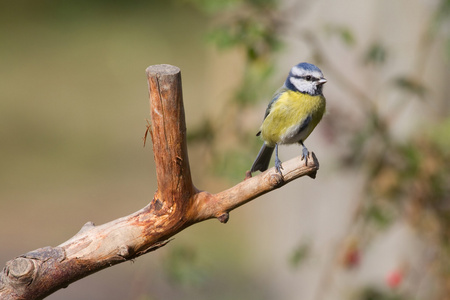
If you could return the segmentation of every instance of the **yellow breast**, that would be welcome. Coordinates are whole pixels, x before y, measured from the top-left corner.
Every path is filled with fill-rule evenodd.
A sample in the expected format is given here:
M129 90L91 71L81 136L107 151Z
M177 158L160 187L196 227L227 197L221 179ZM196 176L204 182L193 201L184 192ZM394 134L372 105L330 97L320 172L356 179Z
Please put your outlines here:
M294 143L305 140L320 121L325 111L326 105L325 98L321 95L313 96L289 90L281 94L275 103L273 103L270 110L261 127L261 135L264 141L271 146L275 144ZM310 122L303 129L302 125L310 117Z

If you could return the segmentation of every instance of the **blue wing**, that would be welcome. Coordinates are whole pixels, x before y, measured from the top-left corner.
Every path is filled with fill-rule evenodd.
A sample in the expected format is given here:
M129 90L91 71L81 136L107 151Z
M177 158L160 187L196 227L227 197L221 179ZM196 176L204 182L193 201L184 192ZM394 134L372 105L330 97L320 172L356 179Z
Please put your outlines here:
M310 115L308 115L302 122L298 130L298 134L299 134L303 131L307 129L307 128L311 122L312 120L312 116Z
M281 94L282 94L289 89L284 85L276 91L272 98L272 99L269 104L265 112L265 113L264 117L263 122L265 119L270 113L272 105L277 101ZM261 134L261 131L260 131L255 135L258 136Z
M284 85L276 91L272 98L272 99L269 104L266 110L265 114L264 119L269 115L272 105L276 102L281 95L282 94L288 90Z

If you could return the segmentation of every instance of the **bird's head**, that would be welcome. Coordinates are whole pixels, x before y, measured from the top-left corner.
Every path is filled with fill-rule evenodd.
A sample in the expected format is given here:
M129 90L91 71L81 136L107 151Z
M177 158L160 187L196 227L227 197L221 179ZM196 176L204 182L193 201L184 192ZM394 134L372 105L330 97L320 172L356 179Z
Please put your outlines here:
M322 90L323 84L327 82L323 75L321 71L318 67L314 65L309 63L304 62L298 64L291 69L289 74L286 80L285 85L288 89L305 93L312 95L317 95L322 94Z

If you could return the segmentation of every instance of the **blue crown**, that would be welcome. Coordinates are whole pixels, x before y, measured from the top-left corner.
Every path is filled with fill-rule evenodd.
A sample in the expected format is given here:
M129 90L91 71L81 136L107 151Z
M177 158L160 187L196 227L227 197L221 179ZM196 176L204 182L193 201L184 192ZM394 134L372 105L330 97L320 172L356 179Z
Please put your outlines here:
M292 68L289 74L289 76L294 76L296 75L292 73L295 68L300 69L305 71L314 72L318 72L322 73L322 71L316 66L312 64L305 62L303 62L298 64L293 68Z

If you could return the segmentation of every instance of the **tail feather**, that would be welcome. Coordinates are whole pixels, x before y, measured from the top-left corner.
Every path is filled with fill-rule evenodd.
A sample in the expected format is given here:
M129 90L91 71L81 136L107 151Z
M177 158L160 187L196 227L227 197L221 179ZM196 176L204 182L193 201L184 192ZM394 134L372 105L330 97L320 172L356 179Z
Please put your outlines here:
M264 143L259 152L252 166L251 171L252 173L258 171L258 170L262 172L268 169L269 164L275 147L271 147Z

